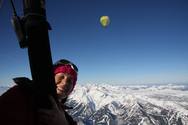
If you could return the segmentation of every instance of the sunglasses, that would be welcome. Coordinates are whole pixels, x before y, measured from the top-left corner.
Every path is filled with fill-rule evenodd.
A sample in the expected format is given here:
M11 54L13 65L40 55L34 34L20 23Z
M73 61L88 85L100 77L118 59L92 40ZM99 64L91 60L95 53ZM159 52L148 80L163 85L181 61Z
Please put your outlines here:
M62 59L58 61L54 64L54 67L57 67L61 65L70 65L72 69L78 73L78 69L76 65L69 61L65 59Z

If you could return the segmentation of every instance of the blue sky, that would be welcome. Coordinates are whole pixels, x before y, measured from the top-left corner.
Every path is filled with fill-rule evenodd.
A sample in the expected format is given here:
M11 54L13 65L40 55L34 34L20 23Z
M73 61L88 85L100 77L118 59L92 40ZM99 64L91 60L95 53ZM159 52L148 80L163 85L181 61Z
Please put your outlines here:
M46 1L46 7L47 19L53 29L49 33L50 43L53 62L61 58L66 58L74 62L79 68L79 76L78 83L82 84L91 83L129 84L156 83L188 83L188 10L188 0L160 0L156 1L150 0L69 0L54 1ZM31 77L27 53L27 49L20 49L18 44L17 39L10 22L12 12L9 1L4 0L4 4L0 9L0 45L0 84L5 85L12 84L12 77L24 76ZM111 22L109 26L106 28L101 27L99 20L101 15L106 15L110 17ZM22 9L22 0L16 0L15 4L19 15L23 16Z

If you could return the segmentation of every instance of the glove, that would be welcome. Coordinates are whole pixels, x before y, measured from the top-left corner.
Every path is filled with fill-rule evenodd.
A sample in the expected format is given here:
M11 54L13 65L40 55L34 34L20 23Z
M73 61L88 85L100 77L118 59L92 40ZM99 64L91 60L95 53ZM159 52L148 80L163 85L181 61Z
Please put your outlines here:
M66 120L64 111L57 103L52 96L49 96L49 101L51 102L52 106L52 108L50 109L38 109L37 114L38 112L38 121L39 125L68 125L68 121Z

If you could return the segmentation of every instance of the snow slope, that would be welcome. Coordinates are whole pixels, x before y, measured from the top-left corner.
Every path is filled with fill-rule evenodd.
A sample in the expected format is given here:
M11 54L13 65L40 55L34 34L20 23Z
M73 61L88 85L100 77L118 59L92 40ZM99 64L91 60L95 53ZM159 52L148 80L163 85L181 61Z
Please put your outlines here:
M77 85L74 92L70 96L67 105L68 105L74 108L68 111L80 125L84 124L85 125L188 125L188 92L186 86L174 85L146 86L148 85L136 86L124 86L102 85L88 85L80 86L82 85Z

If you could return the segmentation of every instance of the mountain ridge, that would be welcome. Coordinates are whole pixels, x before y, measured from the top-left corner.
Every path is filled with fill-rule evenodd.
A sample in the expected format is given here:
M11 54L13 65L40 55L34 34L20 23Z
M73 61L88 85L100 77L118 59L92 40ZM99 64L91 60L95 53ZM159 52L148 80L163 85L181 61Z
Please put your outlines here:
M173 125L171 124L178 125L188 125L188 92L184 86L171 85L167 86L141 86L143 87L135 86L123 86L101 85L78 85L70 96L66 104L74 108L68 111L70 115L72 115L75 120L81 125Z

